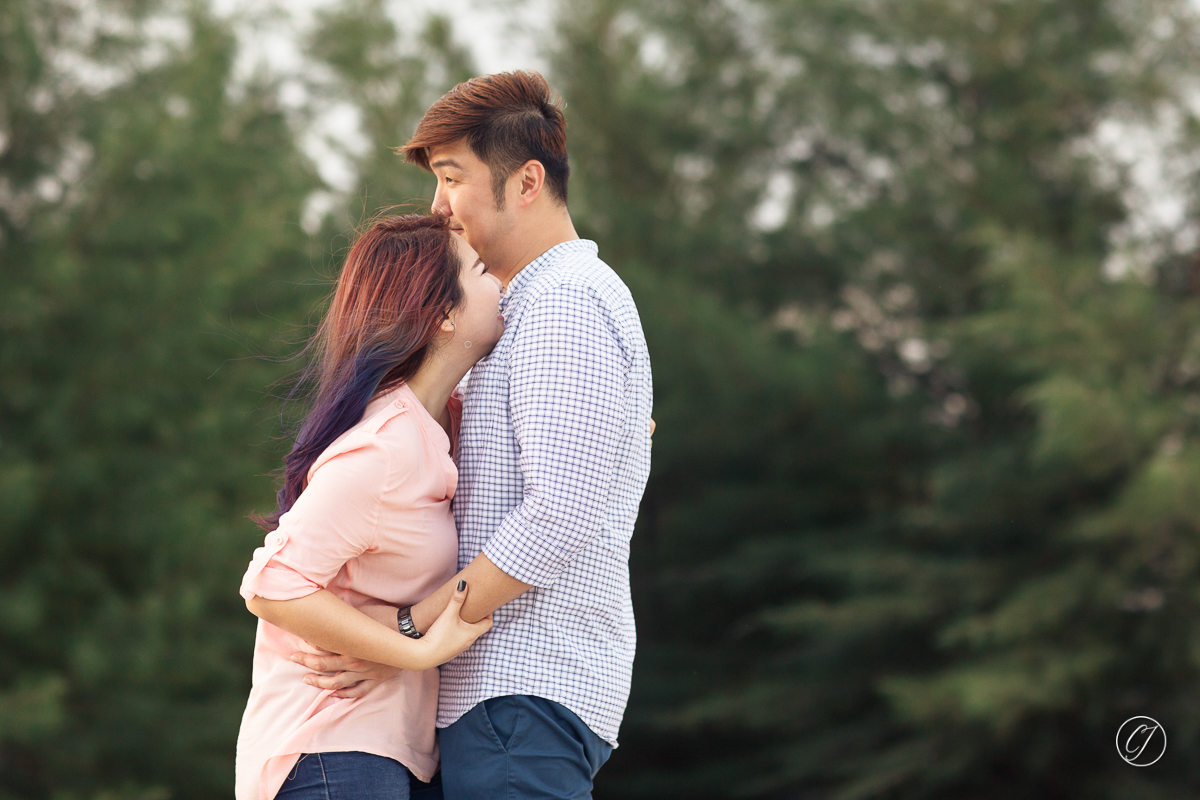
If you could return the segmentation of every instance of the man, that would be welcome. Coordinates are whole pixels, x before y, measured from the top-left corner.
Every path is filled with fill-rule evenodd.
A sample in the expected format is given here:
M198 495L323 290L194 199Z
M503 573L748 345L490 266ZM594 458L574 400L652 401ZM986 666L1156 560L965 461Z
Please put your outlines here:
M401 609L395 627L415 636L437 618L461 578L471 587L461 616L472 622L494 611L494 628L465 653L442 667L439 715L443 784L447 800L475 798L590 798L593 777L612 752L628 695L635 641L628 571L629 542L650 466L652 384L649 360L637 310L625 285L597 256L597 245L578 238L567 207L568 168L564 119L557 97L539 73L516 72L475 78L454 88L428 110L402 151L407 161L430 171L438 180L432 211L444 214L507 288L500 305L507 327L494 352L475 367L468 382L459 446L460 479L453 507L460 539L459 575L413 609ZM352 697L389 673L373 666L312 657L306 663L321 671L349 670L313 681Z

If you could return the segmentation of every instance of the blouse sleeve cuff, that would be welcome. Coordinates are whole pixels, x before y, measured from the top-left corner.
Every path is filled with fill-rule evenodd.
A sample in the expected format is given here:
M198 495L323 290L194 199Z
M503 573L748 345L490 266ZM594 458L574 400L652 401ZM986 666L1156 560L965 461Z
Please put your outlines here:
M289 600L307 596L323 587L291 568L279 563L273 559L288 542L287 534L277 530L267 536L263 547L256 549L251 562L243 578L239 593L247 601L256 596L271 600Z

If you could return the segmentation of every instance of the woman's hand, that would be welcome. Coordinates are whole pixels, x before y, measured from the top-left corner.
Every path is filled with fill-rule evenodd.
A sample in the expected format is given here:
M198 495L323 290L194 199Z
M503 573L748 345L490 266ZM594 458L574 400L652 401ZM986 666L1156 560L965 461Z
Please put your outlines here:
M476 623L468 623L461 618L461 610L467 595L466 580L460 580L457 588L444 610L419 641L428 651L426 655L430 662L429 667L437 666L448 661L466 649L480 636L487 632L492 626L492 614L488 615Z
M400 668L321 650L317 653L297 652L292 654L291 660L313 670L313 674L305 676L304 682L317 688L334 690L333 696L340 698L355 698L365 696L377 686L403 672Z

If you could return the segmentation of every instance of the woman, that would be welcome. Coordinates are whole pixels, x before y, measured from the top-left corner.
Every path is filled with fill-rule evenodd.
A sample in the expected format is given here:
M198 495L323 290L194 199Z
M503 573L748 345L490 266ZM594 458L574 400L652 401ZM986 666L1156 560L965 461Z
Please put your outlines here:
M371 605L409 607L456 574L457 539L449 506L458 478L452 455L461 408L453 390L469 368L492 349L504 329L498 310L501 287L466 242L450 231L445 217L404 216L381 219L358 240L349 253L328 312L311 345L317 353L307 376L315 389L311 408L288 458L276 512L259 523L271 532L254 556L240 589L249 609L260 617L255 650L253 686L238 741L237 800L408 798L410 774L429 782L438 765L435 728L439 665L458 654L491 626L490 618L472 626L458 616L467 589L462 582L451 604L423 638L408 638L354 610ZM295 651L313 652L316 647L405 669L363 698L341 698L303 681L308 671L288 657Z

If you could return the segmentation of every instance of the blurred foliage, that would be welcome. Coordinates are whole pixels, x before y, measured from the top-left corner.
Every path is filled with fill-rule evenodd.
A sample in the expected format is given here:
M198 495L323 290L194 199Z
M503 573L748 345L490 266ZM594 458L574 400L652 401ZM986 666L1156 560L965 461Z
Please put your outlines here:
M872 0L868 1L577 0L559 5L550 79L569 101L573 217L635 292L656 368L656 458L633 549L640 650L621 746L598 778L598 797L917 798L1186 797L1200 778L1187 756L1200 736L1200 640L1190 623L1200 606L1200 256L1186 235L1127 255L1130 174L1097 146L1102 125L1154 128L1173 118L1179 155L1195 157L1199 129L1187 96L1199 73L1195 12L1183 0ZM247 689L253 625L234 590L257 536L245 513L268 506L281 451L270 385L284 376L351 229L386 205L428 202L432 180L393 155L427 105L473 70L448 21L391 15L383 0L347 0L318 12L302 83L307 107L284 107L278 78L236 76L234 34L199 3L49 1L0 5L0 710L0 798L206 798L230 791L234 736ZM340 103L358 113L366 144L330 140L359 176L348 196L323 185L302 146L318 110ZM1111 752L1117 727L1136 713L1162 721L1172 744L1159 765L1136 771ZM1183 175L1184 227L1195 233L1196 184Z
M271 496L262 478L279 457L260 409L267 385L280 371L250 358L246 336L268 341L300 303L293 282L308 268L308 244L297 223L298 208L318 183L266 84L227 92L235 44L229 33L196 5L176 10L168 36L150 36L156 19L170 9L121 3L89 11L75 3L4 4L0 16L3 104L0 108L0 373L0 491L4 496L0 543L0 719L0 795L23 797L207 797L227 791L231 738L245 701L245 654L253 639L234 589L250 540L244 514Z
M343 146L340 153L352 162L359 181L349 194L354 200L346 215L336 214L328 217L322 237L356 227L383 210L400 205L425 213L431 201L431 178L421 170L405 167L393 150L405 142L426 109L449 88L475 75L468 53L453 38L449 22L439 15L413 21L413 29L400 29L388 15L384 0L348 0L317 13L317 27L308 40L308 55L328 69L312 78L313 95L349 103L360 115L366 146L360 150Z
M1130 178L1095 146L1098 127L1110 119L1153 127L1166 115L1182 120L1181 151L1195 153L1195 122L1187 93L1197 71L1195 13L1184 3L1062 2L654 2L573 3L563 15L554 77L568 99L581 196L576 216L621 265L641 265L655 280L632 279L656 360L656 459L633 561L643 646L623 742L597 786L602 797L1187 797L1198 776L1187 755L1198 734L1195 633L1198 517L1190 514L1196 429L1197 251L1188 243L1122 271L1114 267ZM1132 770L1111 751L1120 722L1140 712L1158 718L1170 733L1172 753L1152 770ZM759 319L757 335L729 331L717 303ZM681 324L675 305L692 307L695 325ZM695 306L695 291L721 300Z

